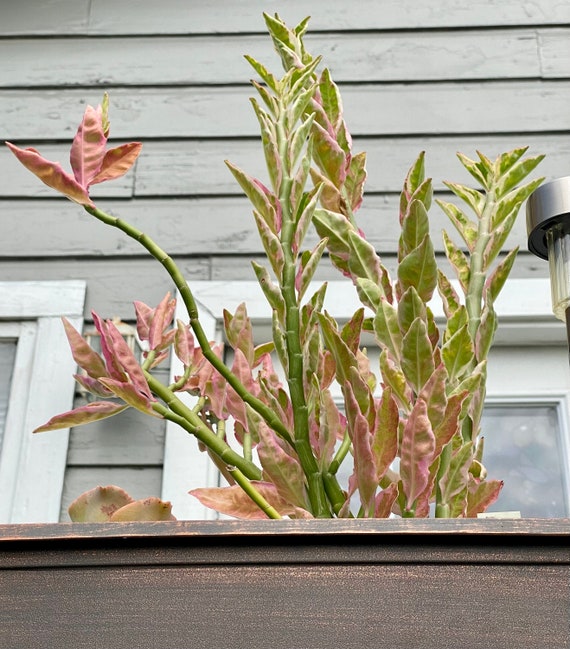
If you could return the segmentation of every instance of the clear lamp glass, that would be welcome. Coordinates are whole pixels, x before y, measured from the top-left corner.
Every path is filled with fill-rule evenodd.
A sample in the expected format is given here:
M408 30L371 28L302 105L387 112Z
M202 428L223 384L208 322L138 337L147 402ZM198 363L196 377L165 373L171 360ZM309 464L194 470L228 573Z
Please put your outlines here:
M570 305L570 231L562 223L558 223L546 231L546 237L551 285L552 308L556 317L566 323L566 311Z

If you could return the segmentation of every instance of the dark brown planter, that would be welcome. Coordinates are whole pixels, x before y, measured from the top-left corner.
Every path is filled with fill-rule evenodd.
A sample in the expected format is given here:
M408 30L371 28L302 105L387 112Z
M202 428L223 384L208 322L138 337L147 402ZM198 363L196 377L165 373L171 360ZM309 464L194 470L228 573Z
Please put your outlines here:
M560 649L570 646L570 520L489 520L470 521L445 520L201 522L33 525L0 525L0 647L8 649L150 648L155 649L360 649L371 648L446 649Z

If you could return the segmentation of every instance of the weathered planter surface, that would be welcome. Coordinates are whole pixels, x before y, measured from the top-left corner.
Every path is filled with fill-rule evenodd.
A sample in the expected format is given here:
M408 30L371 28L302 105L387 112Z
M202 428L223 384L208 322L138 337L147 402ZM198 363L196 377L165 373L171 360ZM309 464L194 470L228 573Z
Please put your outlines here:
M254 649L360 649L371 648L446 649L560 649L570 646L570 520L493 520L445 520L201 522L32 525L0 525L0 648L51 648Z

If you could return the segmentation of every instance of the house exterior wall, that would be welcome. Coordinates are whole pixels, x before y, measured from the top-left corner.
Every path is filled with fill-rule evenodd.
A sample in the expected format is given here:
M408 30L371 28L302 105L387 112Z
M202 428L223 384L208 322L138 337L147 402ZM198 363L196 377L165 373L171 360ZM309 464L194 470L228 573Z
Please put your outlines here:
M262 11L277 12L290 24L312 14L307 44L313 53L321 53L343 93L346 119L354 137L354 149L368 151L368 189L360 217L363 230L393 269L398 235L397 200L404 174L420 150L427 151L427 171L444 197L443 179L468 181L454 154L457 150L473 157L476 147L490 156L527 143L533 153L547 153L539 173L553 179L570 171L570 38L570 3L546 0L537 3L499 0L417 2L413 0L353 0L349 3L318 0L261 1L139 0L121 3L110 0L27 0L0 4L0 139L39 149L45 156L65 162L69 145L86 104L99 104L104 90L109 92L112 143L139 139L145 146L135 169L122 179L94 188L93 195L102 208L122 216L156 239L176 259L189 280L253 279L249 259L262 255L248 204L222 162L226 157L255 175L264 175L255 119L249 103L251 70L241 54L249 53L279 71L263 26ZM0 150L0 276L1 280L80 279L87 280L86 322L92 309L105 316L131 320L133 298L155 305L173 286L169 278L131 239L90 219L81 209L40 184L4 150ZM65 504L78 492L97 483L119 482L138 495L153 495L160 486L164 430L161 423L132 414L72 432ZM514 270L515 277L546 277L547 266L526 252L525 218L520 218L508 246L522 248ZM433 208L433 234L444 267L440 231L446 225L444 215ZM317 278L338 278L326 264Z

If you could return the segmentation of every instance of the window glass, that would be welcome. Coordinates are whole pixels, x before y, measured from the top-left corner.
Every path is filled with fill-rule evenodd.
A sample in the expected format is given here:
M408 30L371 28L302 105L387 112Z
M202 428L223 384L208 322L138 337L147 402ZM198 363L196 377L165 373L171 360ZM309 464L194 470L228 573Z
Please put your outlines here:
M13 371L17 345L17 341L8 339L0 339L0 451L1 451L7 411L9 402L10 388Z
M504 480L504 487L498 500L488 511L520 511L522 517L565 517L568 511L565 495L565 456L561 434L561 424L557 404L537 405L521 405L487 404L483 415L482 428L485 444L483 461L490 476Z

